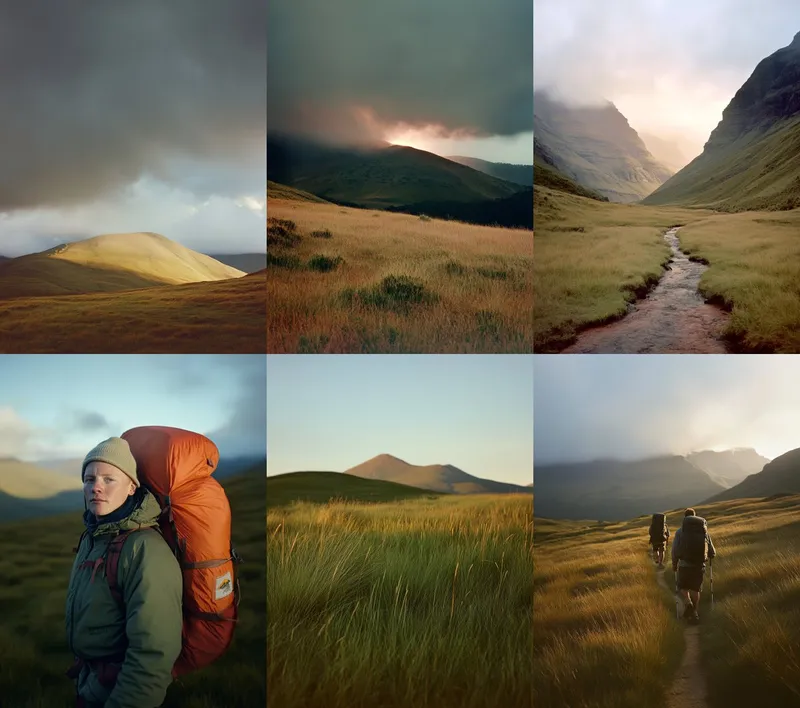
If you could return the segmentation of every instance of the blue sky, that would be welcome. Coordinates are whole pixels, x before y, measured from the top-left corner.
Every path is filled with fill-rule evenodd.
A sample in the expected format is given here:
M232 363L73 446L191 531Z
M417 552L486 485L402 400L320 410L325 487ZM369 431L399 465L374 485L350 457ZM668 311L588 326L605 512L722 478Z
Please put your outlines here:
M706 449L720 450L751 446L770 460L800 446L800 357L793 355L735 355L598 355L584 356L536 355L534 367L536 464L604 458L633 459L662 454L683 454Z
M0 359L0 455L29 460L80 457L100 440L138 425L165 425L184 428L210 435L223 454L257 454L265 449L265 356L175 355L2 355Z
M531 355L335 355L327 356L277 355L268 357L268 475L304 470L343 471L381 453L391 454L413 464L452 464L472 475L512 483L527 484L532 481L533 383Z

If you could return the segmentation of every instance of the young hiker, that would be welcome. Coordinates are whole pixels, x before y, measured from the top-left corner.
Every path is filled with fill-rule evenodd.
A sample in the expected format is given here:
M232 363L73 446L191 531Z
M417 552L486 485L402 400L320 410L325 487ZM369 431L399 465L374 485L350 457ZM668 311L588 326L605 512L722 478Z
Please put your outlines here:
M77 660L67 675L75 680L78 708L156 708L162 704L172 679L173 666L182 649L182 575L178 561L157 528L161 509L155 497L141 485L137 473L137 464L125 439L113 437L102 442L89 452L83 463L82 476L86 506L83 518L86 529L80 540L70 578L66 604L66 630L69 647ZM119 533L136 529L119 549L116 579L120 598L114 598L103 565L108 566L110 543Z
M684 617L694 622L699 621L698 610L706 562L710 563L716 554L713 543L708 533L706 520L696 515L694 509L688 507L685 511L682 525L675 533L672 546L672 564L673 572L677 573L677 588L685 606Z
M665 514L657 513L652 516L651 523L649 529L650 544L653 548L653 558L660 568L664 567L663 563L665 550L665 546L670 536L670 532L666 520Z

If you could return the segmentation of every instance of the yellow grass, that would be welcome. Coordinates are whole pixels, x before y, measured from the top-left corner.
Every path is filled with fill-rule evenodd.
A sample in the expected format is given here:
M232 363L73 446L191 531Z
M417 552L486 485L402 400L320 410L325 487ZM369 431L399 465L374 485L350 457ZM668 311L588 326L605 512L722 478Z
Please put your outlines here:
M726 334L742 351L792 353L800 352L800 209L787 212L748 212L731 215L715 215L684 227L680 233L683 251L710 262L710 268L701 278L700 289L705 297L719 302L732 311Z
M577 333L589 326L611 321L624 315L630 302L642 295L659 280L671 253L662 236L668 228L703 218L711 212L681 208L658 208L629 204L604 203L567 193L536 187L534 208L536 232L534 271L534 348L539 353L558 351L575 341Z
M269 199L267 217L294 220L303 239L298 246L286 250L305 264L316 254L344 258L340 266L329 272L268 266L267 287L269 353L299 352L510 352L532 352L533 242L531 231L469 225L464 223L422 219L409 215L283 200ZM407 313L372 307L359 302L346 304L341 298L343 290L371 288L392 275L419 279L438 302L414 304ZM331 239L311 238L311 231L330 230Z
M573 708L661 708L666 687L684 644L680 628L672 618L669 601L655 582L653 567L645 548L641 529L620 524L586 524L536 520L534 535L534 706L569 706Z
M124 292L0 300L0 353L263 353L265 349L266 312L263 273L232 280L148 288Z

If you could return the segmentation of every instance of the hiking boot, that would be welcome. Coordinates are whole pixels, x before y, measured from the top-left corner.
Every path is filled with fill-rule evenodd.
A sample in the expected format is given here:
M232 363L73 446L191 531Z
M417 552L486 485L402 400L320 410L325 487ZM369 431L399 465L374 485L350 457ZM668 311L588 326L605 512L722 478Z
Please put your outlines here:
M691 624L699 624L700 619L698 613L695 611L693 611L689 619L690 619Z
M663 563L659 563L658 566L659 569L664 569L664 565Z
M697 615L696 614L693 604L691 602L686 604L683 616L684 619L690 619Z

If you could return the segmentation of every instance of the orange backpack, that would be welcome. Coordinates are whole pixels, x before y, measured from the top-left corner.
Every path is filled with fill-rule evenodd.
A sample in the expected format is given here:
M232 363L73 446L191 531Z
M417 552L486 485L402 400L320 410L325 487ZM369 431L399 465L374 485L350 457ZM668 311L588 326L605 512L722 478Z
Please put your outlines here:
M173 678L206 667L221 656L230 647L238 614L239 588L234 573L234 564L242 561L231 544L231 515L229 503L223 488L211 476L219 460L219 452L215 444L203 435L171 427L147 426L130 429L123 434L136 461L139 480L157 499L162 509L159 519L159 529L180 563L183 577L183 616L182 649L173 669ZM123 598L117 580L119 556L126 537L135 531L121 534L110 544L106 564L106 576L112 593L119 602Z

